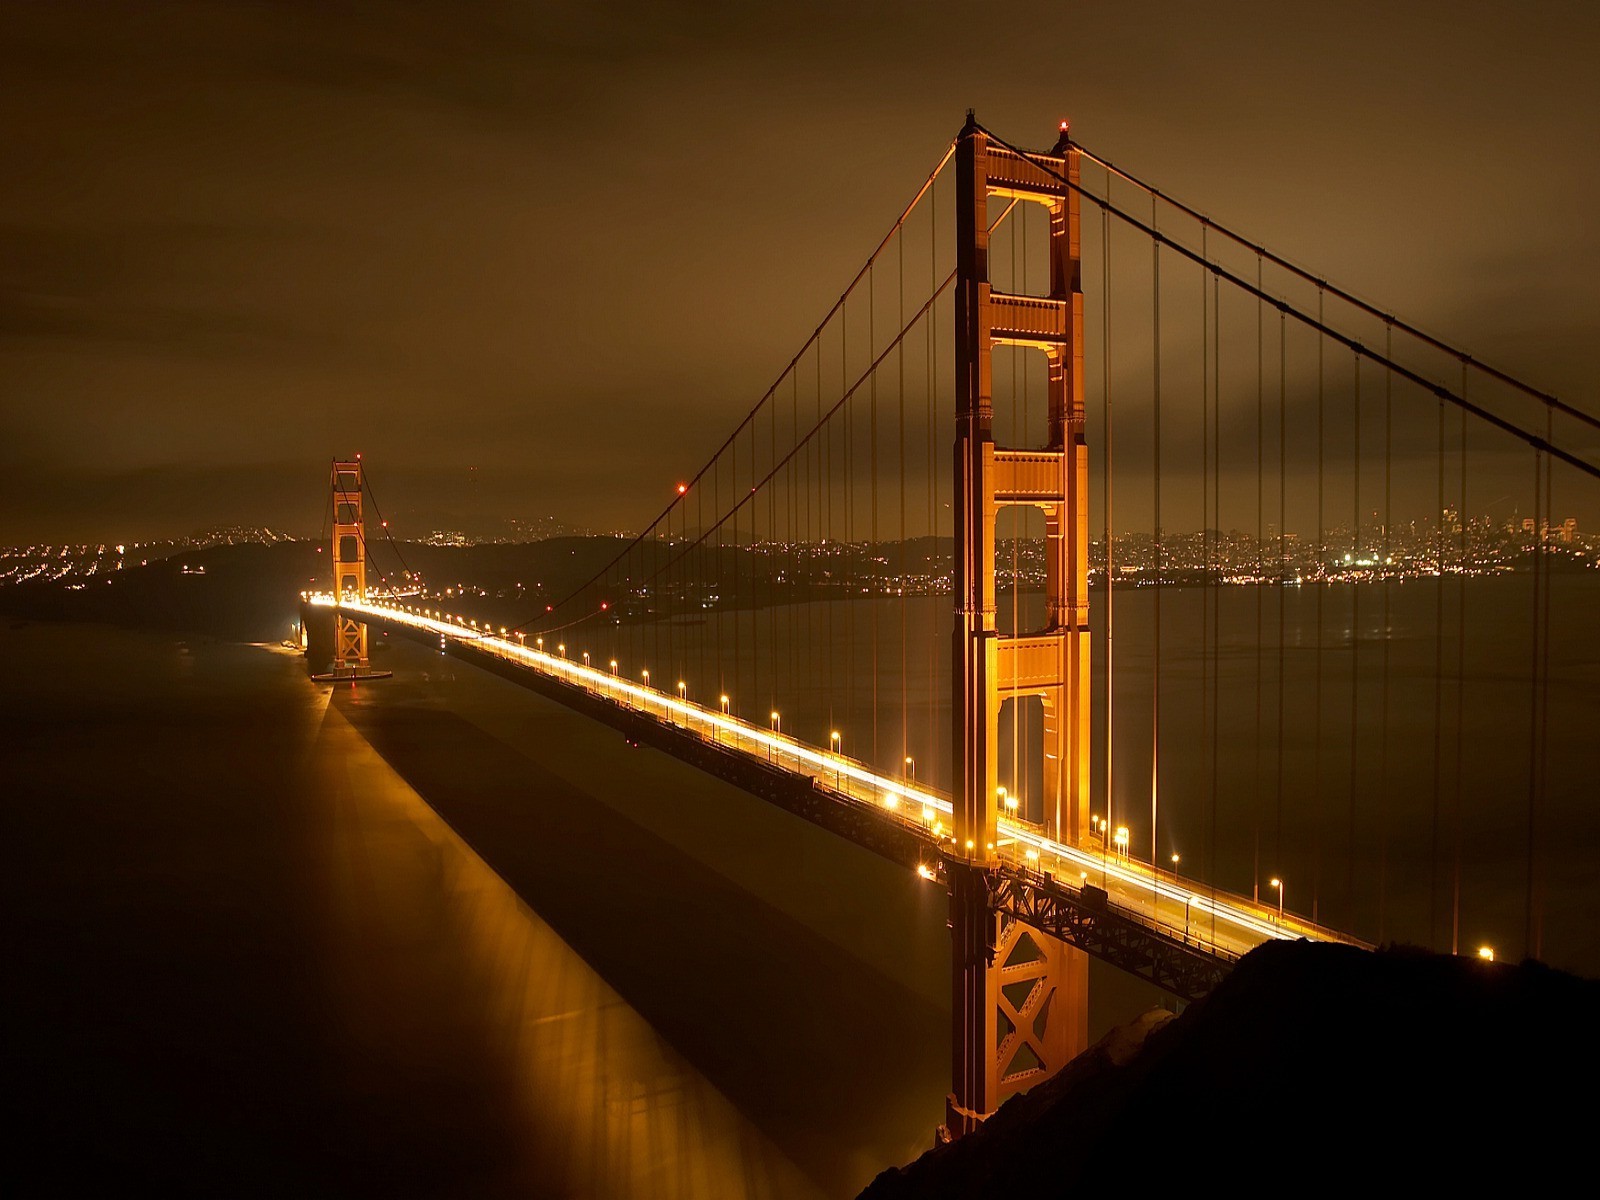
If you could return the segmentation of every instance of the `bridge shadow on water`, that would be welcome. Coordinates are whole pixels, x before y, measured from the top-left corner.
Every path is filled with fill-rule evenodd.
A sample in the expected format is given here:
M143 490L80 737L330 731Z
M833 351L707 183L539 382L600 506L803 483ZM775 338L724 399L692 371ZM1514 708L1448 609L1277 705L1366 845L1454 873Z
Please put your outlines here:
M912 918L942 914L944 896L902 879L905 873L654 751L630 751L618 735L510 684L412 649L395 647L395 681L335 696L335 705L367 742L489 866L660 1034L829 1194L850 1195L876 1173L926 1147L947 1083L948 1012L924 985L946 936L942 921L910 919L896 962L871 964L872 949L894 944L894 930L858 941L822 933L843 909L861 926L904 920L903 894L912 894ZM758 895L737 858L786 853L807 863L822 916L811 917L793 885ZM689 829L715 830L687 851L683 835L663 836L661 821L676 809Z

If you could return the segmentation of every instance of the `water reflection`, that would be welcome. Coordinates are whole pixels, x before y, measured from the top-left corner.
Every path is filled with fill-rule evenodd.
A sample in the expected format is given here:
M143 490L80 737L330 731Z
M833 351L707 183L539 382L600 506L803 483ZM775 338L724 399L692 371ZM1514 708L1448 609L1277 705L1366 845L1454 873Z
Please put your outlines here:
M542 1195L782 1197L820 1195L794 1164L685 1061L461 840L375 752L334 707L324 713L314 764L330 802L333 831L319 865L331 916L325 952L344 969L330 969L343 1019L351 1032L352 1070L367 1056L385 1057L405 1047L421 1056L410 1068L439 1073L445 1100L462 1072L481 1073L483 1063L455 1069L417 1038L485 1046L504 1074L501 1120L515 1161L475 1164L473 1190L498 1183Z

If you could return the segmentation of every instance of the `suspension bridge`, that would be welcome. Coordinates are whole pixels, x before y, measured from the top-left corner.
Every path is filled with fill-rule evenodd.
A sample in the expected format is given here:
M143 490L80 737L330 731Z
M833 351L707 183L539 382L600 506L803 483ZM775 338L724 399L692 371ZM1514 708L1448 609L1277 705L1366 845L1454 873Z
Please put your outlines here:
M772 384L697 472L672 485L663 508L585 581L545 598L516 625L443 608L381 520L382 541L369 546L370 483L359 458L333 463L330 497L333 589L303 596L310 657L340 678L369 675L368 628L396 631L522 683L886 857L948 891L952 941L952 1080L943 1133L957 1137L1086 1047L1089 956L1191 1001L1204 995L1243 952L1273 937L1373 943L1400 936L1460 953L1477 846L1496 846L1497 905L1510 862L1528 955L1541 955L1551 826L1551 732L1594 720L1584 612L1600 560L1555 505L1593 509L1600 422L1218 223L1076 143L1064 122L1051 150L1020 150L969 117L862 267ZM1494 675L1477 667L1479 625L1494 630ZM394 553L398 567L368 586L377 550Z

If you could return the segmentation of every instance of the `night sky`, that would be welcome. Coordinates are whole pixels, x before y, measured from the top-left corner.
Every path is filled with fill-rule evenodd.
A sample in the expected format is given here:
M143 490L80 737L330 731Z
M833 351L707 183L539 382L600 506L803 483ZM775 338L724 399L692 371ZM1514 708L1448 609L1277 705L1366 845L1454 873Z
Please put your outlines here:
M329 456L360 449L410 526L478 510L594 526L632 526L714 447L810 331L973 106L987 126L1016 141L1048 147L1063 115L1084 143L1294 258L1550 391L1594 409L1591 360L1600 330L1600 163L1593 152L1600 109L1600 9L1592 4L951 4L29 3L11 0L0 26L0 541L131 539L239 522L316 532Z

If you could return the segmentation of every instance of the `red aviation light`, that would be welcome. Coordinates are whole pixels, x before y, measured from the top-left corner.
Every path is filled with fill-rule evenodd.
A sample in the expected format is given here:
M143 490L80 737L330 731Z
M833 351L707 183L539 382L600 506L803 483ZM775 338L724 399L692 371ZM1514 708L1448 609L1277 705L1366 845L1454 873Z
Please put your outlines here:
M602 601L600 605L600 610L604 611L608 610L609 606L608 602Z
M686 493L688 489L688 484L681 482L677 486L677 491L680 496Z

